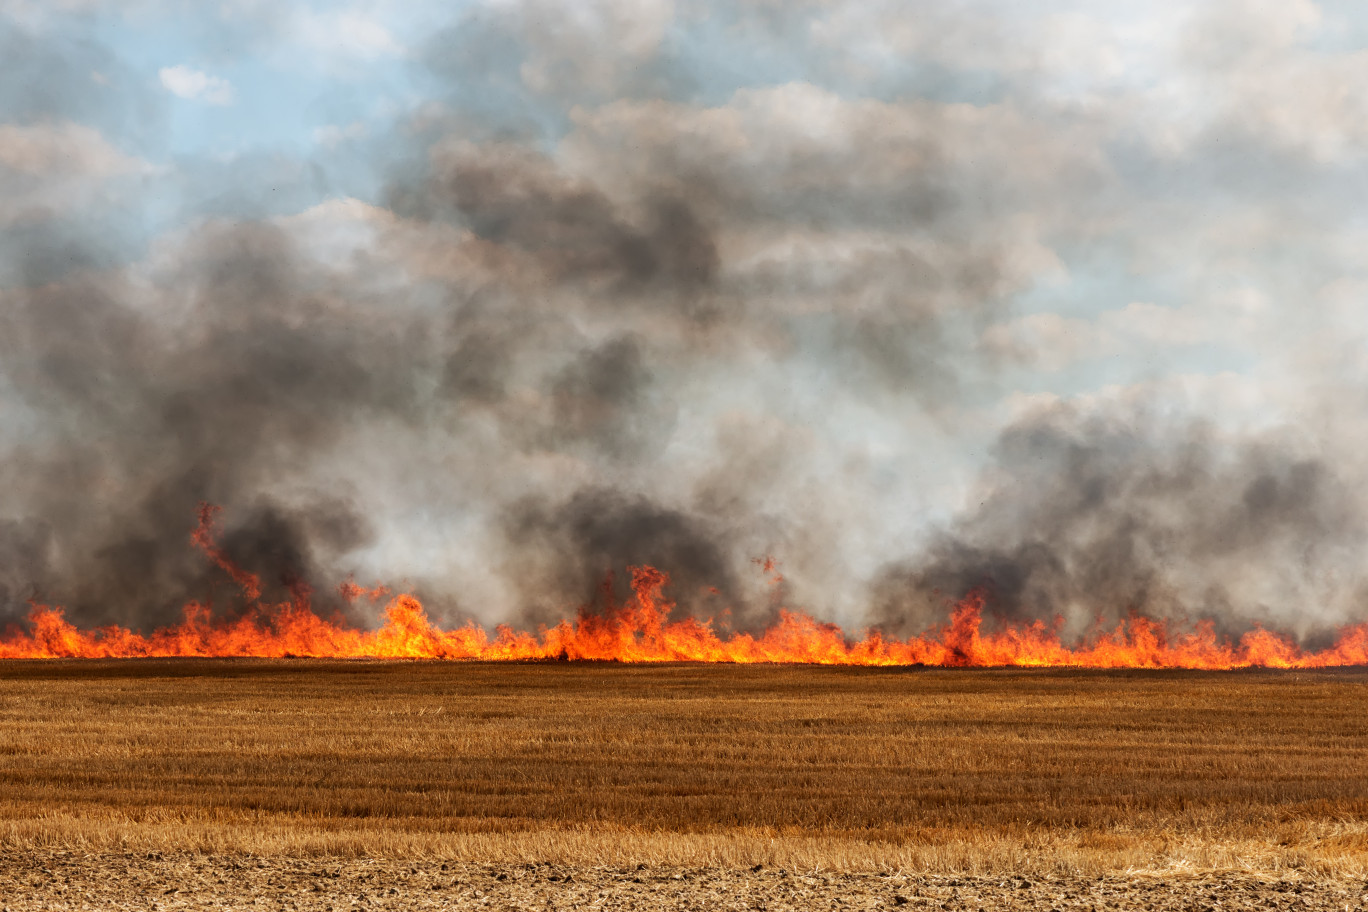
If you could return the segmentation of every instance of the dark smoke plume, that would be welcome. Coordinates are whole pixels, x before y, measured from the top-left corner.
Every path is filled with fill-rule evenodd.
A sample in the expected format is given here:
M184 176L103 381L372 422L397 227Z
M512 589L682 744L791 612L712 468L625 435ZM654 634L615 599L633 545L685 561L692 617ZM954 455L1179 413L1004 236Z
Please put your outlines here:
M887 569L876 587L879 616L888 629L922 630L942 617L946 602L976 588L986 592L989 610L1007 621L1066 619L1069 633L1084 633L1098 620L1109 626L1131 614L1184 621L1211 620L1225 633L1239 633L1254 621L1304 634L1350 618L1353 603L1368 594L1342 574L1368 537L1354 489L1322 460L1300 451L1282 435L1228 438L1206 422L1172 422L1128 409L1098 415L1059 405L1015 424L998 439L979 503L934 540L924 555Z
M1212 106L1174 123L1126 83L1067 70L1076 57L1018 35L1005 4L743 4L726 11L714 35L672 4L479 3L406 58L427 98L340 152L171 155L166 95L95 37L99 16L51 14L61 26L13 25L0 8L0 624L23 617L31 598L65 605L75 623L147 627L172 621L192 598L226 614L244 607L223 573L189 545L200 502L222 505L220 545L279 601L307 586L326 612L345 576L416 590L439 620L550 622L598 598L605 575L647 562L669 573L681 610L762 625L782 601L853 628L870 621L902 635L932 627L968 589L987 587L990 609L1006 620L1064 617L1072 633L1135 612L1239 627L1259 621L1307 635L1361 614L1365 512L1352 459L1295 428L1240 432L1191 410L1059 405L1021 420L999 436L968 509L949 515L1009 392L1041 386L1024 368L1055 364L1060 395L1147 379L1155 338L1200 357L1248 312L1210 327L1109 309L1113 322L1037 313L1058 294L1061 310L1131 292L1126 277L1154 275L1154 293L1203 301L1238 287L1257 317L1261 295L1355 294L1333 263L1335 224L1306 216L1305 201L1360 218L1334 156L1361 145L1356 125L1301 124L1285 104L1266 114L1235 88L1257 84L1254 72L1195 93ZM204 46L214 64L275 49L294 21L275 4L256 6ZM727 35L766 53L758 83L689 48ZM1309 399L1349 402L1320 426L1363 412L1335 381ZM1281 352L1284 326L1272 319L1246 335ZM1187 286L1182 256L1215 263ZM1293 252L1280 227L1295 224L1312 240ZM1011 331L1018 315L1038 318L1025 342ZM781 559L781 588L754 560ZM1309 373L1304 354L1287 354L1288 374ZM1184 59L1175 80L1204 78Z

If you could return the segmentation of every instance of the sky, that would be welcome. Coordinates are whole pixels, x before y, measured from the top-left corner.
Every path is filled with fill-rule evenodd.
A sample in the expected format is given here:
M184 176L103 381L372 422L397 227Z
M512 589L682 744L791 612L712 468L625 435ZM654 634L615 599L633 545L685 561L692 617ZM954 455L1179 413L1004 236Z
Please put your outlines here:
M257 0L0 0L0 518L0 620L22 618L31 599L62 603L80 623L163 624L193 597L232 611L232 594L187 544L199 501L221 505L226 548L281 595L304 584L323 594L347 577L414 589L441 621L549 623L593 599L604 574L651 562L670 573L680 610L760 626L786 605L847 626L919 633L972 588L985 588L995 620L1056 619L1072 634L1134 611L1236 631L1264 623L1309 641L1368 615L1368 520L1365 217L1368 13L1352 2L895 2L658 0L285 3Z

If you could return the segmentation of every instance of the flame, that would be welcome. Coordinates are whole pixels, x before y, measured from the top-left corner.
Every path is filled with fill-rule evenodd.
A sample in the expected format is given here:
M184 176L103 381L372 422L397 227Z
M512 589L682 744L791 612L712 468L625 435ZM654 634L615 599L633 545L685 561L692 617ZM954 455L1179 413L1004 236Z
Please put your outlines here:
M1162 621L1136 616L1073 647L1062 643L1056 627L1039 622L985 634L981 628L985 596L975 591L955 606L945 627L907 640L885 637L876 631L854 640L838 627L797 611L780 610L778 622L760 634L718 634L711 620L668 620L674 606L664 595L668 574L649 566L630 568L632 597L624 604L612 604L610 587L605 585L605 609L596 613L582 608L576 619L531 633L500 625L492 637L475 623L447 631L434 625L414 595L391 595L385 587L366 589L349 580L338 589L346 600L389 598L382 627L365 631L319 617L311 608L308 587L295 585L290 602L260 604L260 578L236 566L215 541L217 508L204 505L190 540L237 583L252 609L234 620L214 620L208 607L195 601L185 606L182 622L144 635L116 625L83 631L64 619L62 608L38 604L30 611L28 630L17 629L0 638L0 658L233 657L293 657L507 660L607 660L634 662L802 663L848 665L1016 666L1223 669L1246 667L1307 668L1368 664L1368 623L1344 628L1333 646L1320 651L1304 651L1288 638L1259 627L1233 641L1219 637L1209 622L1179 634ZM773 559L765 558L760 567L780 580Z
M216 543L217 515L222 510L219 506L202 502L198 508L198 526L191 535L192 544L204 552L216 565L222 569L238 584L247 600L252 603L259 599L261 592L259 577L238 567Z

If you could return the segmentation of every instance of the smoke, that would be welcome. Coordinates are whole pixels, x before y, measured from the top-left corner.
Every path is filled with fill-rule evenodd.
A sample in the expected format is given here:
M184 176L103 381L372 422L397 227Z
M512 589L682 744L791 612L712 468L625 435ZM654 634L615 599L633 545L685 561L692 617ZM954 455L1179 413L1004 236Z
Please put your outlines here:
M432 209L447 209L482 239L527 256L549 279L560 282L589 281L623 293L664 286L684 295L709 285L717 275L718 259L714 238L683 199L661 196L636 201L641 215L635 220L590 182L560 173L546 157L524 147L499 142L474 147L460 142L454 149L436 149L434 165L414 206L395 206L403 214L420 216Z
M943 614L946 601L974 588L984 592L991 612L1008 621L1064 619L1069 634L1084 634L1098 621L1109 627L1132 613L1187 622L1209 619L1225 634L1239 633L1255 622L1304 635L1355 619L1367 592L1356 564L1368 531L1363 504L1355 486L1322 459L1282 433L1227 435L1209 422L1166 418L1151 409L1116 407L1100 414L1077 406L1055 405L1028 416L1006 429L996 443L977 504L940 533L921 556L886 569L875 588L883 626L900 631L925 629Z
M28 409L36 429L5 463L11 506L24 510L4 560L11 579L28 570L30 593L45 598L62 597L82 620L132 622L165 620L187 597L208 597L207 568L188 548L187 520L201 500L230 505L234 524L224 542L229 552L274 584L273 595L294 578L316 583L315 557L366 542L368 522L335 493L301 491L298 506L275 503L261 491L268 479L299 475L291 466L337 441L341 425L372 413L417 420L412 339L377 323L377 315L343 314L329 297L326 277L309 268L284 232L260 223L206 227L172 270L149 286L99 274L7 294L0 353L14 396ZM43 559L31 560L38 541Z
M304 155L267 147L185 152L168 139L168 104L99 35L98 15L0 23L0 49L18 74L0 92L0 356L0 620L21 618L31 597L62 604L77 624L161 625L193 598L228 613L243 606L221 574L188 545L200 502L222 505L223 551L262 579L268 600L309 586L324 607L346 576L414 589L441 620L549 622L599 598L604 575L648 562L670 573L681 610L760 625L782 601L845 624L919 633L971 588L988 587L990 610L1007 619L1063 617L1073 633L1129 612L1315 631L1355 615L1363 581L1352 569L1366 514L1345 448L1298 428L1309 395L1275 402L1285 421L1237 427L1202 409L1076 404L1099 385L1144 383L1155 369L1248 369L1268 389L1293 390L1308 358L1277 303L1302 283L1359 301L1335 252L1339 216L1294 210L1339 183L1342 123L1321 144L1292 142L1273 98L1261 120L1248 78L1191 84L1212 105L1182 119L1123 78L1128 60L1163 60L1180 88L1242 63L1106 44L1146 30L1082 32L1098 55L1046 53L1071 36L987 1L962 11L874 4L741 5L717 31L688 3L481 3L401 56L412 94L384 120ZM224 73L242 58L287 59L296 18L248 3L200 49ZM1211 162L1235 112L1247 154L1239 183ZM1003 426L1004 401L1015 391L1049 389L1061 403ZM718 66L733 39L757 47L756 73ZM1257 37L1306 75L1295 39ZM782 589L754 561L780 558ZM1173 305L1133 303L1142 291Z
M734 580L734 557L722 550L727 542L726 531L713 528L696 516L658 506L643 498L628 498L613 490L580 490L568 501L548 511L545 504L534 502L519 505L509 514L507 536L519 545L519 551L536 556L523 567L520 582L526 603L534 608L537 620L548 621L562 617L564 594L579 594L586 599L604 580L604 568L643 566L670 567L675 596L683 608L703 616L718 614L736 601L739 591ZM619 601L626 597L628 580L620 572L614 575L613 597Z

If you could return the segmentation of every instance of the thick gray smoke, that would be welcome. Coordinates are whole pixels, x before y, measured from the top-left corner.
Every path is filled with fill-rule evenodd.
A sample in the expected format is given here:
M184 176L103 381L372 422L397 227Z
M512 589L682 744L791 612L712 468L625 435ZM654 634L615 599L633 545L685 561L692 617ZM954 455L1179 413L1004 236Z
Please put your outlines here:
M1068 633L1084 634L1099 620L1109 628L1131 613L1183 621L1210 620L1227 636L1261 623L1308 634L1332 620L1348 622L1368 595L1361 580L1347 575L1368 536L1362 506L1353 486L1317 456L1298 451L1295 442L1273 435L1226 439L1209 423L1167 420L1124 408L1099 416L1057 406L1011 425L995 443L992 466L982 481L980 503L939 534L923 554L886 570L875 589L881 626L906 633L923 630L944 615L946 601L975 588L985 593L991 613L1008 621L1065 618ZM1287 609L1311 599L1313 608L1294 614Z
M99 36L98 19L1 5L0 174L0 622L21 618L31 598L62 604L79 624L162 625L194 598L229 613L243 606L224 574L189 546L199 502L222 505L222 547L278 600L307 585L326 611L345 576L414 589L441 620L551 622L594 600L606 575L648 562L670 573L681 610L765 624L779 601L843 623L914 634L942 620L948 603L982 586L1005 619L1065 617L1071 633L1133 611L1242 628L1257 621L1311 635L1357 616L1368 578L1354 569L1367 529L1349 424L1304 407L1353 385L1341 366L1308 367L1313 341L1277 304L1309 287L1350 314L1359 288L1331 242L1354 209L1326 189L1355 165L1348 115L1292 130L1242 66L1299 54L1295 25L1271 20L1213 63L1198 36L1219 32L1220 20L1184 22L1158 59L1210 106L1177 115L1102 62L1058 52L1066 36L1003 5L739 5L714 32L699 7L658 2L569 4L527 0L481 5L407 52L408 75L425 96L380 129L310 154L170 155L163 146L167 102ZM1246 377L1281 417L1222 414L1233 399L1168 406L1163 393L1080 395L1149 383L1169 358L1176 374ZM203 52L210 62L274 53L291 17L244 14ZM728 47L705 42L741 41L768 62L749 75L715 66ZM755 561L778 557L786 580L778 590Z
M302 505L276 504L259 492L264 482L310 452L336 444L341 426L376 414L419 420L418 368L410 356L411 336L423 327L386 327L376 315L330 310L326 277L309 268L283 233L264 224L208 229L164 287L131 286L116 275L100 274L9 292L0 321L0 352L11 394L28 410L33 431L5 462L8 501L20 517L10 521L4 558L7 610L14 614L28 596L61 599L81 621L148 623L167 620L187 598L210 598L220 574L189 548L189 521L201 500L231 506L235 518L223 543L227 551L266 579L276 597L293 581L315 582L315 555L357 547L371 535L367 521L345 501L325 492L305 492Z

